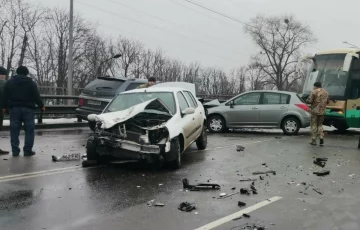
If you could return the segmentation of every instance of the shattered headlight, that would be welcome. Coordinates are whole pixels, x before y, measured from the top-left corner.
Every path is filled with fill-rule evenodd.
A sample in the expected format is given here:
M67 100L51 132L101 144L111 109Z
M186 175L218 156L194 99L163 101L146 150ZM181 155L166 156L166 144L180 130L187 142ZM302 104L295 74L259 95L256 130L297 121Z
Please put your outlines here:
M149 130L149 140L151 144L156 144L158 143L165 138L168 138L169 134L168 130L165 128L160 128L162 129Z

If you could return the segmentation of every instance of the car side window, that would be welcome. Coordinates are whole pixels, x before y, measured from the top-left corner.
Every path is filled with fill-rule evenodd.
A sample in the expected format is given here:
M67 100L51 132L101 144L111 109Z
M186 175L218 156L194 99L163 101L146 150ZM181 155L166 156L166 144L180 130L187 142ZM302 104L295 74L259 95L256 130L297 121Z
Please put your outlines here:
M181 92L178 92L177 95L179 103L180 109L180 111L182 111L186 109L187 108L189 108L189 105L186 100L184 96Z
M290 100L290 97L292 96L285 94L281 94L280 104L289 104Z
M277 93L264 93L263 104L270 105L284 104L288 104L289 95Z
M234 100L234 105L258 105L260 101L261 93L250 93L240 96Z
M126 91L132 90L135 89L141 85L143 84L141 83L130 83L126 89Z
M190 104L190 105L192 108L196 108L197 106L196 100L195 102L194 99L191 94L190 92L186 91L184 91L184 94L187 100Z

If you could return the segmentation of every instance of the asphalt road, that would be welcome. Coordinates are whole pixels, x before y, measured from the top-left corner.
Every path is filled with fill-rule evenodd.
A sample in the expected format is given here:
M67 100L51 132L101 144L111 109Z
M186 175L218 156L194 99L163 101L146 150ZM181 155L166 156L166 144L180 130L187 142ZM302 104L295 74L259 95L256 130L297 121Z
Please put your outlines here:
M206 151L197 151L195 145L183 155L183 166L180 170L172 171L136 164L111 164L104 166L82 169L80 161L62 162L51 162L51 155L60 156L65 153L85 153L84 145L89 134L86 129L74 130L44 131L37 133L36 146L37 155L33 157L22 157L0 156L0 229L57 229L130 229L165 230L243 229L250 225L264 226L268 229L279 229L283 230L296 229L360 229L360 197L357 193L360 189L360 152L357 148L359 134L353 131L346 135L339 135L331 132L326 137L325 147L310 146L307 132L302 132L300 136L286 137L279 132L244 132L209 135L209 145ZM187 191L182 188L182 178L186 178L192 183L216 183L221 185L221 191ZM250 188L251 182L239 182L247 178L256 179L255 184L258 195L236 195L223 199L217 199L221 193L231 194L243 188ZM322 178L312 173L323 169L313 164L314 157L328 157L325 169L331 170L331 174ZM196 204L196 210L189 212L181 212L176 208L184 200ZM7 133L0 133L0 148L9 148L9 138ZM263 175L264 180L252 175L254 171L276 170L276 174ZM147 207L150 200L163 203L165 207ZM236 152L236 145L244 145L245 151ZM242 216L243 212L248 213L250 218L233 219ZM238 207L238 201L246 202L246 207Z

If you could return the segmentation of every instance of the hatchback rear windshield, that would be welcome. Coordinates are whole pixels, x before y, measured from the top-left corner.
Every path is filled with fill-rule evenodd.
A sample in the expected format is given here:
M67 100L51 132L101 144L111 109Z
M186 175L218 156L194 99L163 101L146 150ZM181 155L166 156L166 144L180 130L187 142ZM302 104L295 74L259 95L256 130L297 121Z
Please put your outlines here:
M114 80L115 79L108 80L101 78L102 79L97 79L90 83L87 87L88 88L94 90L116 90L126 81Z
M297 96L302 103L306 104L305 100L298 94L297 95Z

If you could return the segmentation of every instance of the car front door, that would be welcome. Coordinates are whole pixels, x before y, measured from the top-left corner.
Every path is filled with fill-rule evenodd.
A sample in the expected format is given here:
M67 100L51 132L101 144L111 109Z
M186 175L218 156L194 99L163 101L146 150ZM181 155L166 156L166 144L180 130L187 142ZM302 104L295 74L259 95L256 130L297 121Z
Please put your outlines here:
M276 93L270 93L264 92L263 95L262 103L259 107L259 121L261 125L268 126L278 126L279 122L288 109L288 105L290 100L290 95L286 94Z
M177 97L179 105L179 109L181 114L181 120L179 123L179 125L183 128L184 140L184 147L187 147L190 143L191 145L192 140L194 137L196 130L196 128L194 124L195 120L195 114L191 114L183 115L182 113L185 109L190 107L185 97L182 92L177 92Z
M204 114L205 112L202 106L199 106L194 96L191 92L187 91L183 91L184 95L188 102L191 107L195 109L194 117L195 119L193 123L196 130L195 135L194 133L195 138L199 136L202 132L202 128L204 123Z
M228 109L226 115L228 124L230 127L245 126L253 126L258 124L259 120L259 106L260 102L261 94L260 92L251 92L253 93L248 93L241 95L233 100L232 103Z

